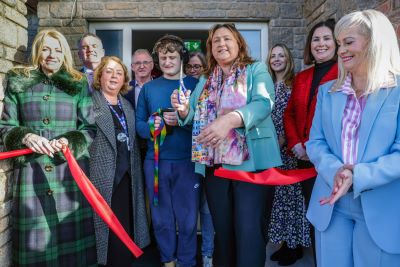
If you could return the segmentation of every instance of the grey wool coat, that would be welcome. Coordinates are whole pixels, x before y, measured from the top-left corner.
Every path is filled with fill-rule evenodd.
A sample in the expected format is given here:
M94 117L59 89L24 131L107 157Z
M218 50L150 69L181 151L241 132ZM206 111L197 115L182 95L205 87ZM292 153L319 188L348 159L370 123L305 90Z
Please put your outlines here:
M111 203L114 179L116 167L117 149L114 124L110 108L109 108L105 99L100 91L95 90L92 96L94 107L95 121L97 128L96 137L89 148L90 158L90 178L93 183L107 202L111 208ZM146 215L144 193L144 182L140 157L137 140L135 137L135 118L134 111L130 103L124 97L119 96L126 119L132 148L130 155L132 179L131 186L132 186L133 230L133 240L141 249L150 243L148 224ZM109 234L109 228L96 213L94 219L96 239L98 263L105 265L107 262L107 254Z

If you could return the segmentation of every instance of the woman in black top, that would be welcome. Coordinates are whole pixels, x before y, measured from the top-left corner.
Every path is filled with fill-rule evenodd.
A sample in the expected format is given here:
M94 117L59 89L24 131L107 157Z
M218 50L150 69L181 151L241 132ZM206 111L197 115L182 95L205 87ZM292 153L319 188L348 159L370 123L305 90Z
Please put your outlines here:
M130 103L119 94L126 92L128 87L128 80L127 69L118 57L104 57L95 72L93 85L96 90L92 93L97 131L96 138L89 149L90 155L90 176L93 183L111 207L125 229L139 247L145 247L150 243L145 207L143 181L140 158L135 137L135 118L134 111ZM132 254L118 238L109 229L99 217L94 216L96 235L98 260L98 264L109 266L131 266L133 259Z

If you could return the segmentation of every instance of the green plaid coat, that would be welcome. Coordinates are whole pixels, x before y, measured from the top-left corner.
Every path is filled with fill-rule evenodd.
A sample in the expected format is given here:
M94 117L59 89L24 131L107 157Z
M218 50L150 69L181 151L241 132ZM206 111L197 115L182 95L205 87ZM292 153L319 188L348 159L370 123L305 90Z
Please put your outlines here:
M13 266L69 266L96 266L96 256L92 209L78 188L61 153L52 158L38 154L16 158L14 167L12 225ZM39 71L33 70L28 77L21 73L9 71L0 131L6 150L11 150L23 148L22 139L27 133L34 133L50 139L66 137L74 154L84 171L88 170L88 153L87 148L91 141L95 130L92 102L88 94L86 78L75 82L68 73L62 70L54 74L49 78Z

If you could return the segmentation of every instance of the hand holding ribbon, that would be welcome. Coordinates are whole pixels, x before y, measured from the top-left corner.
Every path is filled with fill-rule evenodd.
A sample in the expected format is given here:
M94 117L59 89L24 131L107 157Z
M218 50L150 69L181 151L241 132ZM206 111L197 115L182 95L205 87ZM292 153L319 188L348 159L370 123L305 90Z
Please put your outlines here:
M152 114L149 119L149 123L151 136L154 146L154 190L153 203L156 207L158 204L159 196L158 198L159 191L158 187L159 183L158 177L159 167L159 148L163 143L165 139L167 133L166 129L166 125L161 117L161 109L158 109L158 111Z
M50 141L46 138L36 134L32 133L27 133L22 140L22 143L35 152L41 154L45 154L53 158L53 154L57 152L50 143Z
M68 163L72 175L77 185L94 210L110 228L135 256L138 257L143 254L142 250L134 243L122 226L110 207L88 178L84 173L73 156L70 150L64 141L59 139L62 143L62 151ZM0 160L29 154L33 153L33 149L23 149L0 153Z

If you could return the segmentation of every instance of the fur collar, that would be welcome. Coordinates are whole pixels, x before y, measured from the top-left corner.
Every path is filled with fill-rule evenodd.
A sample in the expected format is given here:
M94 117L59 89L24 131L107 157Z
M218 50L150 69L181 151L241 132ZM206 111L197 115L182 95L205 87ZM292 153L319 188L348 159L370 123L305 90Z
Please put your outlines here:
M77 94L83 90L87 90L87 81L85 75L81 80L77 81L72 78L71 74L62 69L49 77L45 75L42 71L38 70L31 70L28 77L22 70L13 70L9 71L7 76L8 80L8 89L15 93L19 93L23 92L32 87L40 83L51 83L61 90L70 95L73 96Z

